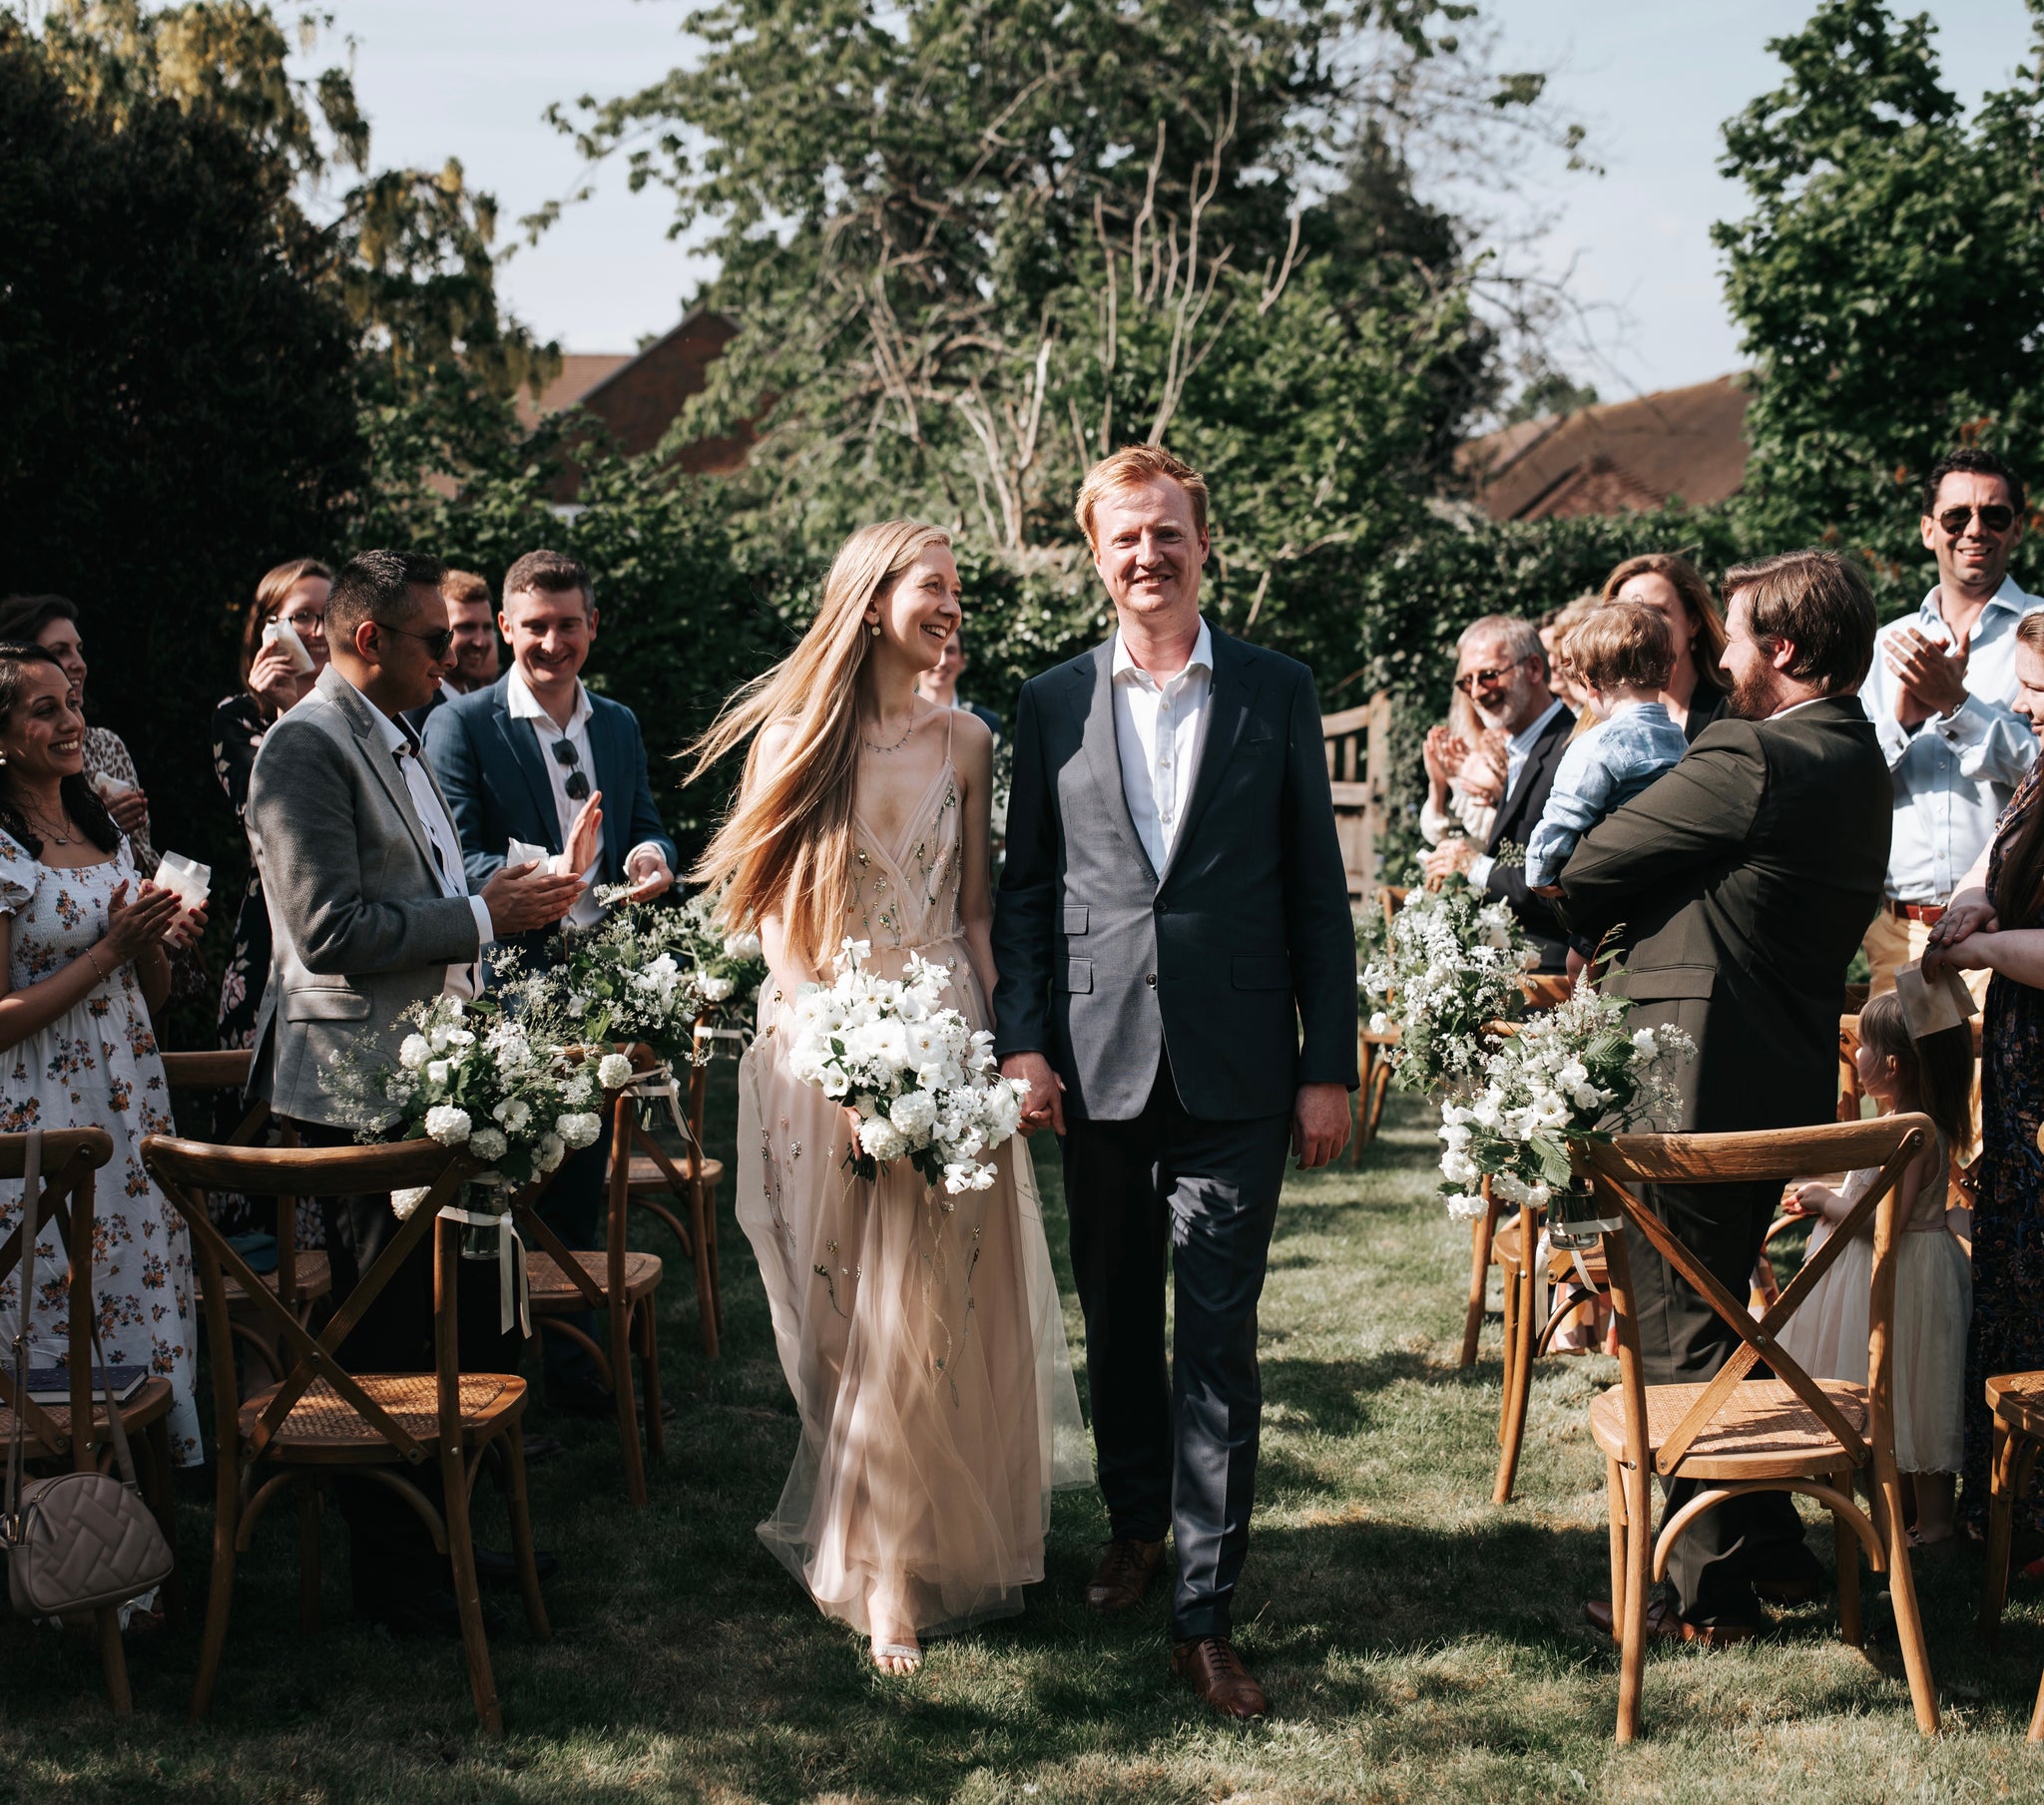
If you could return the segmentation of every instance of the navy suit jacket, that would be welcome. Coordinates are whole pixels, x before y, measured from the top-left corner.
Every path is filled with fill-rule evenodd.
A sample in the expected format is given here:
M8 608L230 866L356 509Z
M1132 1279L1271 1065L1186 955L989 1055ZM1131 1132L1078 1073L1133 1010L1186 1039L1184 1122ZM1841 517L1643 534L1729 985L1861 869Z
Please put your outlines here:
M471 891L479 893L492 875L505 864L508 842L513 837L560 853L564 848L550 777L530 721L514 717L508 708L509 674L488 688L449 698L429 713L424 732L425 752L453 813ZM626 706L591 692L588 731L595 767L593 785L603 793L603 853L597 881L608 884L625 881L624 859L634 846L649 842L661 847L672 870L678 856L654 803L643 742L635 714Z

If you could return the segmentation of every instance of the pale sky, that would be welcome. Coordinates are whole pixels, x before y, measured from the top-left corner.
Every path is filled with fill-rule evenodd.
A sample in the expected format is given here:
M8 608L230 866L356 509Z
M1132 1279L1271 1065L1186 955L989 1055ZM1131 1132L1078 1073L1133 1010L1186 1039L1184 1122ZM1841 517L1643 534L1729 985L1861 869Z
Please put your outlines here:
M1743 192L1717 175L1721 123L1780 78L1765 43L1808 14L1800 0L1490 0L1484 11L1502 31L1504 64L1560 66L1551 92L1565 113L1591 126L1602 178L1533 170L1530 199L1555 217L1541 254L1553 271L1573 266L1572 289L1592 309L1597 352L1580 367L1607 397L1703 380L1740 366L1737 336L1723 306L1710 224L1742 212ZM648 84L683 56L683 0L328 0L339 33L353 37L356 90L370 118L378 163L462 161L472 184L495 193L506 226L576 181L573 146L541 123L545 106L591 92L603 98ZM595 199L572 209L535 249L519 249L501 271L501 289L515 313L571 351L622 351L674 323L707 265L664 235L672 211L665 189L630 195L620 172L606 174ZM1946 83L1968 104L2006 81L2030 44L2023 0L1932 0L1896 10L1931 12Z

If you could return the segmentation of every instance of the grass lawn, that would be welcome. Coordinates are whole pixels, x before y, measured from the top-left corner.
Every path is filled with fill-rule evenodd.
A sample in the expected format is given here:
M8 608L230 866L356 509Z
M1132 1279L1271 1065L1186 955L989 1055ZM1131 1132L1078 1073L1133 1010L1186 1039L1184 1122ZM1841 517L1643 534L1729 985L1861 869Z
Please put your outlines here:
M556 1638L535 1647L517 1618L492 1646L508 1739L479 1741L455 1645L398 1640L350 1621L338 1514L327 1514L326 1628L309 1640L296 1633L293 1532L287 1511L264 1525L242 1570L220 1700L203 1728L185 1722L197 1627L132 1647L138 1714L122 1722L107 1714L90 1643L6 1628L0 1678L0 1798L165 1801L829 1800L1238 1801L1592 1799L1843 1801L2044 1797L2044 1756L2021 1741L2044 1652L2039 1591L2019 1580L1999 1655L1985 1656L1970 1637L1979 1563L1964 1553L1920 1576L1947 1730L1931 1743L1914 1733L1882 1597L1868 1596L1874 1662L1836 1642L1826 1606L1785 1613L1771 1637L1735 1651L1660 1653L1648 1663L1645 1740L1615 1750L1616 1656L1581 1620L1580 1601L1605 1590L1604 1479L1583 1416L1610 1363L1556 1358L1539 1367L1517 1505L1490 1507L1498 1378L1496 1327L1472 1372L1455 1368L1468 1235L1431 1202L1431 1143L1418 1106L1395 1098L1387 1134L1359 1169L1292 1180L1280 1221L1264 1308L1265 1441L1253 1548L1240 1599L1242 1644L1277 1706L1269 1724L1244 1730L1211 1723L1170 1676L1162 1600L1126 1620L1100 1621L1077 1603L1106 1522L1090 1493L1058 1501L1047 1578L1024 1616L936 1648L915 1680L875 1677L851 1634L819 1620L751 1532L779 1490L796 1434L750 1257L725 1208L728 1342L721 1362L700 1358L687 1274L671 1264L662 1329L668 1391L680 1408L646 1514L628 1508L611 1430L534 1418L570 1446L533 1473L539 1540L563 1559L548 1594ZM192 1499L180 1525L189 1581L202 1597L211 1506ZM1055 1159L1044 1168L1053 1252L1065 1268ZM501 1510L483 1484L482 1536L504 1547ZM731 1068L719 1067L721 1137L729 1146Z

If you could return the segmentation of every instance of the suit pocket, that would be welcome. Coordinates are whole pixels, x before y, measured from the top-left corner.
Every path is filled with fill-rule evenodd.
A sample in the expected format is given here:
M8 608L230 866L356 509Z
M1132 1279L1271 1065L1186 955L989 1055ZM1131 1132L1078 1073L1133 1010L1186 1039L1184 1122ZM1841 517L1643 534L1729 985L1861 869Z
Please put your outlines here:
M369 998L351 990L320 988L285 991L283 998L283 1019L293 1022L366 1020L370 1013Z
M1088 906L1067 904L1062 907L1062 921L1063 931L1067 936L1089 933L1090 913Z
M1714 992L1716 969L1706 965L1673 965L1642 970L1627 969L1611 985L1614 992L1638 1001L1680 999L1708 999Z
M1091 959L1072 958L1066 961L1062 981L1054 987L1063 992L1081 994L1092 992L1094 963Z
M1292 981L1288 959L1281 956L1236 957L1232 963L1233 986L1239 990L1289 990Z

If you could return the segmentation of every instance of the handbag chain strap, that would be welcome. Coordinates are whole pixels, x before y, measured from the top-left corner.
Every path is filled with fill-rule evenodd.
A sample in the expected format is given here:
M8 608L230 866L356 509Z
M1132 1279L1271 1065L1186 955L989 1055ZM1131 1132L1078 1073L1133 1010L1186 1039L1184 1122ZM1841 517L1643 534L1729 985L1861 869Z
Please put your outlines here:
M27 1132L23 1175L22 1252L19 1265L20 1301L17 1330L13 1341L15 1394L7 1468L4 1515L0 1515L0 1547L18 1547L22 1542L19 1503L25 1459L25 1426L29 1343L32 1322L34 1273L39 1230L43 1130L34 1128ZM99 1369L116 1461L123 1482L133 1489L137 1486L136 1470L120 1407L114 1400L98 1329L97 1314L89 1286L87 1299L93 1360ZM75 1441L81 1427L74 1423L73 1434ZM61 1212L53 1208L52 1219L57 1220Z

